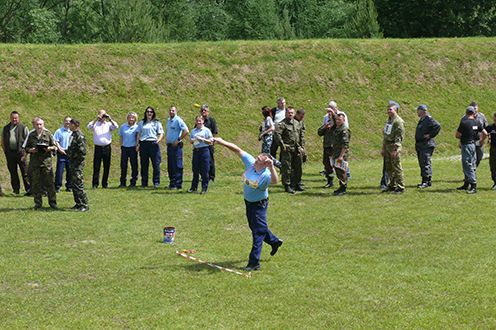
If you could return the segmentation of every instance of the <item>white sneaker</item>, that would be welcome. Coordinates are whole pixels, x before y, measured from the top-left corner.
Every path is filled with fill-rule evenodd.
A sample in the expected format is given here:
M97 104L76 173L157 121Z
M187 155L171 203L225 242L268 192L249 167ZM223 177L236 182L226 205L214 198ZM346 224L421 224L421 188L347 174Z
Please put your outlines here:
M494 190L496 190L496 182L492 187L491 189Z

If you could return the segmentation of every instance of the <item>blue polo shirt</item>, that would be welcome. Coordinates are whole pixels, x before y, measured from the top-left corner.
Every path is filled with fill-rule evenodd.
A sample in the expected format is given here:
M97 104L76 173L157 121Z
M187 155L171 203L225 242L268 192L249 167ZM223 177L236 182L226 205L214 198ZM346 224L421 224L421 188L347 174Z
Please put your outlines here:
M261 172L256 172L254 167L255 159L253 156L243 151L241 158L245 166L245 171L242 177L243 185L243 189L244 199L250 202L256 202L268 198L268 188L270 184L271 180L271 174L268 168L264 168Z
M177 141L180 137L182 133L187 127L183 120L177 115L176 115L171 119L170 117L167 121L166 130L166 143L173 143Z
M122 124L119 129L119 134L121 138L123 147L135 147L137 144L137 136L138 132L137 131L138 125L134 124L135 125L131 126L128 123Z
M160 134L164 134L163 127L159 120L154 120L150 122L145 122L142 120L138 123L137 131L140 135L140 141L157 141Z
M212 139L213 137L211 130L204 126L200 129L198 128L194 128L191 133L190 135L190 139L193 140L197 137L201 137L205 139ZM210 145L202 141L193 141L193 146L196 150L197 149L210 146Z
M63 150L67 150L69 146L69 143L72 132L70 129L66 129L65 127L58 128L55 132L53 137L56 142L58 142Z

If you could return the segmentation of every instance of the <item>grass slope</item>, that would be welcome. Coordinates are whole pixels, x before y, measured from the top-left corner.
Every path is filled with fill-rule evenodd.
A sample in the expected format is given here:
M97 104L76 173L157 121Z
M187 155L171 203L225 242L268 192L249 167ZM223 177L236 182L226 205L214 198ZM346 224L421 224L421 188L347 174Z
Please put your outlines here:
M489 115L496 110L496 68L494 57L496 50L496 38L471 38L465 39L391 40L353 40L255 41L205 43L107 45L75 45L53 46L25 45L0 45L0 106L5 119L12 109L22 112L25 123L37 114L47 119L47 127L52 130L57 129L64 115L69 114L87 123L100 107L108 109L119 122L124 122L126 112L133 110L142 114L146 105L153 105L163 121L167 115L167 109L172 103L179 106L181 114L190 125L198 111L191 104L205 102L211 105L213 116L218 120L221 136L250 147L250 151L258 150L256 135L261 118L259 110L262 105L275 105L276 96L285 95L289 104L307 109L308 138L312 161L319 161L321 143L316 131L325 113L324 106L333 97L349 115L353 132L352 153L357 160L380 156L381 130L386 117L384 108L388 99L396 99L403 105L400 114L406 121L407 133L405 153L413 154L413 138L416 121L415 107L420 103L426 103L443 126L437 153L446 154L458 153L453 133L466 106L471 100L479 100L481 111ZM225 162L227 169L234 163L231 157Z

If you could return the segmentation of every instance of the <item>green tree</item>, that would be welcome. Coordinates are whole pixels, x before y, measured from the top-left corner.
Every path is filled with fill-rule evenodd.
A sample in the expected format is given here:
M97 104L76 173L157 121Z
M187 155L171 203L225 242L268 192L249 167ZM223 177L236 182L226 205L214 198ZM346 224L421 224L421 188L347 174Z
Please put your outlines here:
M353 17L345 27L347 37L358 38L378 38L382 37L379 24L377 19L378 15L373 0L357 0L354 10Z
M29 13L29 27L27 35L23 41L31 43L56 43L60 41L61 37L58 27L59 22L54 12L44 8L40 8L36 9L32 9Z

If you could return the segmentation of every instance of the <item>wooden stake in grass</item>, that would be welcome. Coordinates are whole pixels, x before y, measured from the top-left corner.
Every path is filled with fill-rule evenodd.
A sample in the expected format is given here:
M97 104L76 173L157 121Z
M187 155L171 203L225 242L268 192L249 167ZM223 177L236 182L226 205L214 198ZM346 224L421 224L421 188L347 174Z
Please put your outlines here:
M238 275L249 278L251 278L251 272L247 273L243 273L235 270L223 267L200 259L192 256L190 254L197 252L194 250L183 250L181 251L176 251L176 255L183 257L187 259L195 261L195 262L207 265L213 268L219 269L220 271L232 273Z

